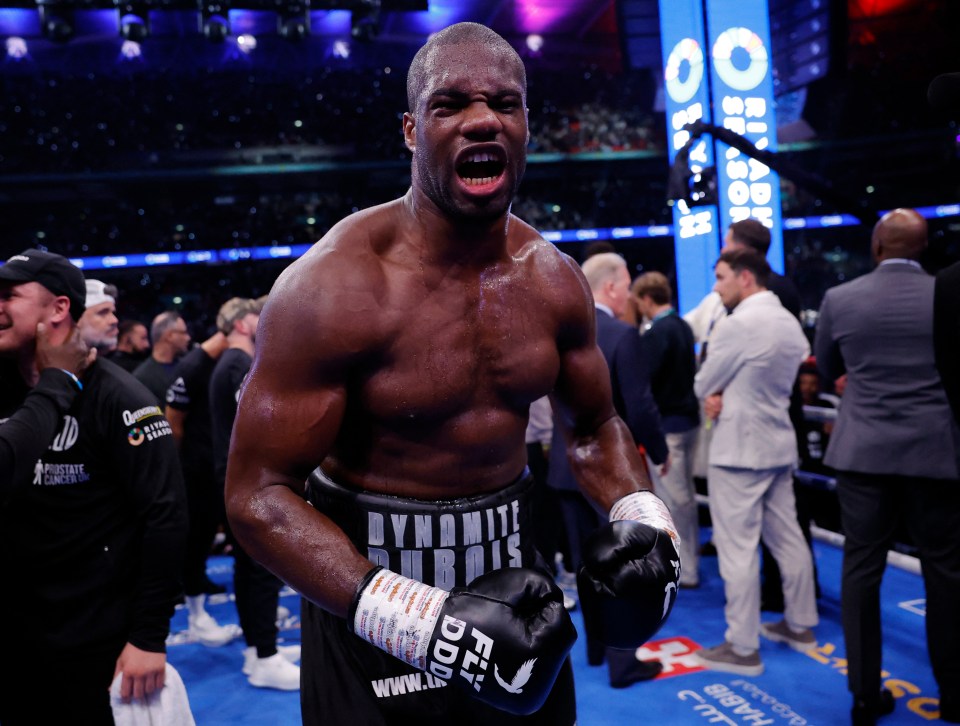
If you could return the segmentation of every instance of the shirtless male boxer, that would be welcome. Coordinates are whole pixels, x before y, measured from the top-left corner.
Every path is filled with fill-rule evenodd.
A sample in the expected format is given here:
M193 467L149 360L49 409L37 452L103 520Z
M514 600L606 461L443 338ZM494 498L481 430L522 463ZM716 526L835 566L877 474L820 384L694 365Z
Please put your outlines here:
M577 265L508 211L524 171L528 138L525 71L518 55L500 36L482 25L462 22L436 34L414 57L407 80L409 111L403 115L404 141L412 153L412 187L403 198L350 215L281 275L262 314L255 361L242 392L231 445L226 487L227 513L235 533L249 553L303 594L302 708L304 723L346 724L435 723L575 723L576 714L568 652L576 636L554 581L537 570L524 436L530 403L549 392L565 429L570 461L585 494L612 520L586 546L579 587L600 601L602 616L588 626L610 645L634 648L660 628L674 602L679 569L673 524L664 506L652 493L630 433L614 411L605 360L597 347L592 295Z

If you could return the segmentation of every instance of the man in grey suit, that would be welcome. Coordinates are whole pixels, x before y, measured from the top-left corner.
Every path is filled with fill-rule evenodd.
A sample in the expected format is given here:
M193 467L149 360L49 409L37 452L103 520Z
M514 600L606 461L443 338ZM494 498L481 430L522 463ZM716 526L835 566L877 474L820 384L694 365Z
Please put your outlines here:
M754 250L742 249L724 251L715 266L716 290L730 314L718 322L711 337L710 352L695 379L695 391L713 424L708 473L713 531L726 598L725 617L727 624L724 644L697 652L700 662L708 668L745 675L758 675L764 671L759 652L759 634L804 653L817 644L811 628L818 623L811 554L797 520L792 475L798 460L797 440L788 412L793 382L810 349L799 323L765 286L770 270L767 261ZM776 624L760 624L759 544L761 535L781 568L786 618Z
M934 361L932 313L935 281L916 262L927 244L927 224L915 210L898 209L884 215L873 230L872 253L879 266L873 272L827 291L821 307L815 343L818 366L830 381L846 373L849 379L824 462L837 470L838 489L845 540L842 580L842 614L848 661L848 686L854 697L853 723L874 724L877 717L893 710L892 694L881 686L880 585L895 528L902 515L919 550L927 594L926 625L930 658L940 690L941 719L960 723L960 482L949 407Z

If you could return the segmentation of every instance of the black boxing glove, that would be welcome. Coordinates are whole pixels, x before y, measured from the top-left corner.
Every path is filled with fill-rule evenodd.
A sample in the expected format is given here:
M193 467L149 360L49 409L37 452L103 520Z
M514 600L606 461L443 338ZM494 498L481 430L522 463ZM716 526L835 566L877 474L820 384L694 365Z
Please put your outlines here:
M348 622L355 634L389 654L440 679L458 685L483 702L518 716L536 712L544 703L578 634L562 604L562 592L550 578L527 568L504 568L477 577L468 587L447 592L382 568L374 568L362 581L355 595Z
M680 572L679 539L668 510L661 500L648 490L624 496L611 507L610 521L587 539L583 552L583 560L578 575L578 594L588 635L611 647L625 649L638 647L651 638L666 620L676 599Z

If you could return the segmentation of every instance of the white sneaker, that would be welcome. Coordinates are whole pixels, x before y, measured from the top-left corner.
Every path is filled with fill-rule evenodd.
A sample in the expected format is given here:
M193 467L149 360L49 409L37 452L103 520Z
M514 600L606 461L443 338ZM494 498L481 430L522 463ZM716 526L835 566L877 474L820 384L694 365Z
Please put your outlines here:
M243 674L249 676L253 673L254 664L257 662L256 648L252 645L243 650L244 662L242 669ZM290 646L277 646L278 653L290 663L295 663L301 659L301 645L292 645Z
M188 616L188 634L195 640L208 647L220 647L230 642L236 637L237 629L232 627L221 626L205 610L195 615Z
M268 688L287 691L300 690L300 668L290 662L279 652L267 658L256 658L253 664L251 673L248 678L249 683L255 687Z

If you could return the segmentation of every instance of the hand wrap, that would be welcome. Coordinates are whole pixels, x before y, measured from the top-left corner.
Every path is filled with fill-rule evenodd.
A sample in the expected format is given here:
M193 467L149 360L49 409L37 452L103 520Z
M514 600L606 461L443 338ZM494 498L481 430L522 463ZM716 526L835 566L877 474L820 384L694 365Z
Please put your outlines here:
M527 568L503 568L478 577L466 587L447 592L380 568L375 568L360 583L349 618L354 633L371 644L417 668L462 687L479 700L519 716L535 712L544 704L577 634L562 604L562 593L550 578Z

